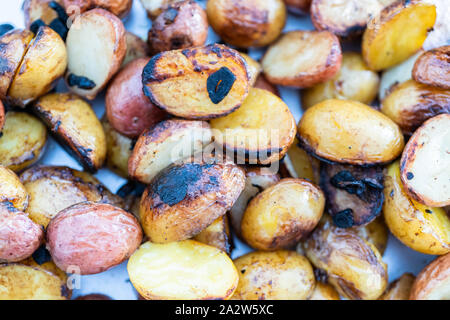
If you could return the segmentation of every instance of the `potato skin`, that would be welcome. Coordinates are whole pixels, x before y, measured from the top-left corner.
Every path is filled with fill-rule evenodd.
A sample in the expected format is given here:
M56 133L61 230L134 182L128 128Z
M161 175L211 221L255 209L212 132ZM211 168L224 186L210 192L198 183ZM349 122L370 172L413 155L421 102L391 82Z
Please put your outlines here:
M284 2L290 11L300 14L305 14L309 13L312 0L284 0Z
M80 296L74 299L75 300L109 300L113 300L108 296L101 294L87 294L89 295Z
M133 1L131 0L63 0L64 5L67 11L71 10L72 12L74 8L78 8L78 13L82 13L89 10L96 8L101 8L106 10L121 18L123 18L128 14L131 9Z
M309 180L314 183L318 185L320 182L320 169L321 165L320 161L309 154L300 146L297 137L294 141L288 150L286 156L283 160L284 169L282 166L281 176L285 177L300 178Z
M110 205L90 202L82 202L60 211L50 222L47 229L47 247L50 252L55 263L61 270L67 270L71 266L78 266L81 274L93 274L105 271L129 258L142 242L142 231L137 220L134 216L119 208Z
M143 6L147 13L148 17L152 20L156 19L162 12L165 8L171 4L184 0L140 0Z
M242 52L239 52L240 54L244 59L247 65L247 68L250 86L256 87L255 86L255 84L260 75L262 71L262 67L260 63L252 58L248 55Z
M312 267L308 260L303 256L293 251L288 251L281 250L273 252L252 252L238 258L234 262L239 274L239 284L231 300L305 300L314 291L315 280Z
M409 273L404 273L401 277L390 284L386 291L378 300L409 300L410 294L415 278L415 276Z
M121 66L123 68L130 62L140 58L144 58L148 56L149 50L147 43L142 39L136 35L130 32L126 31L125 35L126 39L126 54Z
M0 202L7 202L16 208L21 211L25 211L28 205L29 201L29 196L25 188L19 179L13 171L3 166L0 166L0 182L1 180L0 189Z
M355 227L347 229L354 232L360 237L377 248L380 254L383 255L387 246L389 234L389 231L384 221L383 217L379 217L374 220L368 224L364 226Z
M53 20L58 18L57 12L49 6L49 5L52 0L25 0L22 5L22 9L24 12L25 28L29 29L32 23L39 19L43 21L48 26ZM55 2L60 5L62 5L62 0L56 0Z
M423 53L416 61L413 69L412 76L414 80L421 83L449 90L450 88L450 58L449 60L450 52L450 46L443 46Z
M260 74L256 79L254 86L254 88L257 88L266 90L270 92L279 97L280 97L280 93L278 89L275 85L271 84L264 75L265 74Z
M203 243L217 248L227 253L227 254L231 254L231 250L232 248L231 243L232 239L231 238L229 224L227 215L223 215L215 220L213 223L203 230L192 239Z
M308 300L340 300L340 297L337 291L330 285L329 284L318 281L317 280L313 293L309 296Z

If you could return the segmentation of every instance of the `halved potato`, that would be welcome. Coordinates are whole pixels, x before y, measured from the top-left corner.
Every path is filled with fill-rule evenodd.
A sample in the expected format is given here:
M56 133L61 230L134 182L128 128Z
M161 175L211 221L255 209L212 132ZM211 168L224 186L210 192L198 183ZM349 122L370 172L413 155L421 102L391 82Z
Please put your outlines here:
M421 83L449 90L450 88L450 45L444 46L425 52L419 57L415 63L412 75L415 80Z
M241 161L252 164L268 164L281 159L287 151L295 137L295 120L287 105L278 97L266 90L256 88L252 88L247 98L238 110L222 118L214 119L210 121L213 132L214 139L217 144L223 147L227 154L233 155Z
M282 36L277 42L270 46L262 60L262 65L265 75L270 82L277 85L290 86L301 88L310 87L330 79L339 71L341 65L342 55L339 39L332 33L327 31L290 31Z
M422 46L427 36L428 31L434 26L436 19L436 7L432 4L416 0L410 1L398 1L383 9L380 14L373 18L369 23L363 36L362 45L362 54L367 65L370 69L378 71L388 68L405 60L418 51Z
M318 281L317 281L313 292L308 298L308 300L340 300L340 297L338 292L330 285L329 284Z
M260 63L257 61L253 59L248 55L244 53L240 52L241 55L245 60L247 64L247 68L248 72L250 86L255 86L258 77L262 71L262 67Z
M246 62L238 52L223 45L215 44L201 47L163 52L154 56L144 69L143 74L144 93L158 106L169 113L181 117L191 119L210 119L223 116L230 113L240 107L249 92L249 79Z
M32 107L35 113L45 122L47 126L66 149L73 154L82 165L88 170L94 172L103 166L106 155L106 138L101 124L96 115L89 104L75 95L66 93L53 93L40 98Z
M139 0L146 11L149 18L153 20L157 18L160 15L164 8L165 8L169 5L184 0Z
M195 240L203 243L217 248L229 254L231 253L231 239L229 226L228 219L227 215L223 215L215 220L214 222L194 237L193 240Z
M401 179L407 193L413 198L419 202L431 207L444 207L450 205L450 114L442 114L427 120L413 135L408 142L402 154L400 170L401 170Z
M296 137L294 141L288 150L287 154L283 160L286 169L289 175L294 178L301 178L309 180L318 185L320 181L320 161L317 159L309 155L305 150L300 147L299 142Z
M149 49L147 43L142 39L136 35L128 31L127 30L125 34L126 40L126 52L125 57L122 63L121 68L130 62L139 58L144 58L148 56Z
M239 275L232 261L225 252L218 249L193 240L185 240L185 241L157 244L149 242L144 243L130 258L127 267L131 283L145 299L158 300L206 300L229 299L233 294L238 284Z
M378 300L409 300L410 294L415 278L414 274L408 273L404 273L401 277L391 283L384 294Z
M77 9L78 14L94 8L101 8L107 10L118 17L123 18L128 14L131 9L133 1L131 0L63 0L66 10L73 10Z
M0 202L8 202L12 204L16 208L21 211L25 211L28 205L29 200L29 196L24 186L14 172L4 166L0 166L0 182L1 180L0 189Z

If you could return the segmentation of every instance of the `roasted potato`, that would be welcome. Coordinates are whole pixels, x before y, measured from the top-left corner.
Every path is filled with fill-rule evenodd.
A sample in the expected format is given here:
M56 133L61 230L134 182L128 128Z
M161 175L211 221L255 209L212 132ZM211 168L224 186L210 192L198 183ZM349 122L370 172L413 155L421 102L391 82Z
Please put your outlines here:
M331 285L317 281L313 292L308 298L308 300L340 300L340 297L338 293Z
M275 95L280 97L280 93L277 87L269 82L264 75L265 74L260 74L256 79L254 86L256 88L267 90Z
M173 242L165 244L158 244L149 242L145 243L130 257L127 268L132 284L145 299L158 300L206 300L229 299L233 294L238 284L239 278L236 268L226 253L214 247L192 240Z
M29 196L24 186L14 172L9 169L5 167L0 165L0 182L1 180L0 189L0 203L6 202L10 203L12 206L21 211L25 211L28 205L29 200Z
M51 166L34 166L21 174L20 178L30 198L28 206L26 211L34 222L46 227L52 218L62 210L75 204L86 201L105 203L120 207L124 206L123 200L118 196L113 194L101 183L93 176L88 173L75 170L67 167Z
M211 224L218 218L226 213L233 205L244 188L245 182L245 172L233 163L228 161L219 161L212 163L208 159L191 163L175 164L165 169L154 178L143 194L140 206L140 215L143 228L150 241L157 243L163 243L187 239L196 235Z
M286 8L283 0L209 0L206 6L209 22L214 30L225 42L237 47L245 48L252 47L262 47L267 45L274 41L280 34L285 25L286 19Z
M450 205L450 114L442 114L428 120L418 129L415 132L406 145L402 155L400 168L401 172L401 179L406 192L415 200L425 205L433 207L444 207Z
M140 0L143 6L146 11L149 18L153 20L157 18L168 5L184 0Z
M330 99L317 104L306 111L300 121L298 128L299 138L302 145L306 150L323 159L329 161L358 165L380 164L390 162L400 155L404 146L404 139L399 127L385 115L366 105L355 101Z
M137 141L128 162L128 172L131 178L146 184L150 183L155 176L162 170L170 165L195 154L202 151L203 147L210 143L212 138L210 127L208 123L204 121L195 121L176 119L170 119L161 122L155 125L141 135Z
M376 247L381 255L383 255L387 246L389 234L388 228L384 222L383 217L379 217L364 226L360 226L347 229L354 232L363 239Z
M284 0L284 1L286 5L289 10L295 13L301 14L305 14L309 13L312 0Z
M79 267L80 274L93 274L102 272L127 260L142 242L142 231L136 218L131 214L117 207L107 204L88 202L83 202L67 208L59 212L50 222L47 228L47 247L56 265L63 270L67 270L73 266Z
M194 237L193 240L215 247L229 254L231 253L231 239L228 218L225 214L214 221L214 222Z
M132 6L133 0L62 0L67 11L72 11L77 9L77 13L82 13L88 10L96 8L101 8L107 10L113 14L121 18L125 17L130 11Z
M379 15L375 16L370 22L364 33L362 41L362 52L364 60L369 68L377 71L386 69L405 60L418 51L422 46L427 36L428 31L434 26L436 19L436 7L432 4L416 0L406 1L402 0L384 8Z
M66 81L70 90L77 94L85 97L91 100L104 88L112 77L119 69L126 55L126 43L125 28L121 20L111 13L103 9L97 8L83 13L75 18L68 33L66 41L67 46L68 64L68 69L66 75Z
M250 86L255 86L258 78L262 71L262 67L260 63L252 58L248 55L244 53L240 52L240 54L244 59L247 64L247 68L249 79Z
M22 8L24 12L25 26L28 30L34 21L41 20L46 26L56 19L59 19L58 11L61 7L65 14L65 9L61 5L63 0L55 0L57 1L49 0L25 0L23 3ZM56 7L57 5L58 9L56 10L52 7Z
M391 283L384 294L378 300L409 300L410 293L415 279L415 276L409 273L404 273L401 277Z
M89 104L75 95L67 93L53 93L40 98L32 107L34 112L42 119L53 134L60 142L62 146L75 156L78 161L88 170L94 172L103 166L106 155L106 140L104 131L100 122Z
M7 111L5 118L5 122L0 139L0 164L16 172L19 172L36 162L43 155L47 139L47 131L45 125L33 116L23 112L19 112Z
M450 45L446 45L426 52L419 57L415 63L412 75L413 79L421 83L449 90L450 88Z
M153 57L144 69L143 74L144 93L158 106L173 115L190 119L209 119L223 116L239 108L248 94L249 86L249 79L246 62L238 52L223 45L214 44L202 47L180 50L169 51L158 54Z
M447 230L450 230L450 218L442 208L434 208L425 206L408 197L400 178L400 165L398 160L388 167L384 182L385 186L384 192L385 200L383 211L386 223L393 235L397 237L403 244L417 251L427 254L431 254L442 255L450 252L450 235ZM427 169L432 170L431 166L427 165Z
M142 39L136 35L130 32L126 31L125 35L126 39L126 52L125 57L122 63L121 68L125 67L128 63L132 61L140 58L144 58L148 56L149 50L147 43Z
M282 250L273 252L252 252L238 258L234 262L239 274L239 284L232 298L234 300L305 300L313 292L315 284L315 279L312 267L308 259L294 251L287 251Z
M288 150L287 154L283 160L286 169L289 176L295 178L300 178L309 180L318 185L320 181L320 161L315 158L311 156L303 149L299 146L299 142L296 137L293 143Z
M241 161L252 164L268 164L279 160L284 156L295 137L295 120L287 105L278 97L266 90L256 88L252 88L248 96L241 107L236 111L222 118L214 119L210 121L213 132L214 139L217 144L223 147L227 154L232 154Z
M87 294L89 295L80 296L73 300L75 300L109 300L113 300L108 296L101 294Z

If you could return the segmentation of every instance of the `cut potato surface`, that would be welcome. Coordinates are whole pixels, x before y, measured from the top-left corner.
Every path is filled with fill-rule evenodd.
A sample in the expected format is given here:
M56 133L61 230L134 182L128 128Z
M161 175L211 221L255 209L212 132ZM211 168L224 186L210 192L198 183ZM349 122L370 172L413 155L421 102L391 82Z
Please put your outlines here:
M239 275L232 261L225 253L218 249L192 240L187 240L165 244L157 244L149 242L145 243L130 257L127 268L132 284L144 298L156 300L160 299L169 300L206 300L229 299L233 294L238 284Z
M102 123L105 134L107 146L107 150L106 163L107 167L123 177L128 177L128 161L133 149L134 141L131 139L121 134L112 127L109 123L107 119L102 119Z
M415 63L412 76L416 81L433 86L439 87L443 89L450 89L450 46L444 46L426 52L419 57Z
M0 202L8 202L12 204L16 209L23 211L28 207L29 197L27 192L20 180L13 171L3 166L0 166L0 182L1 180L0 189Z
M307 153L304 149L299 146L299 142L297 138L295 138L294 142L288 150L283 162L289 175L294 178L300 178L309 180L318 185L320 178L320 161Z

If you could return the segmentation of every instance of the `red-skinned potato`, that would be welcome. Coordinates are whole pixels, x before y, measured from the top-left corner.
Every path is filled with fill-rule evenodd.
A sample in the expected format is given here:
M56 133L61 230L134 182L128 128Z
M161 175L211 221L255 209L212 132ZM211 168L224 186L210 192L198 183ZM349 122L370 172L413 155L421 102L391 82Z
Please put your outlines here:
M131 9L133 1L131 0L63 0L63 2L67 12L73 12L75 11L79 14L92 9L96 8L100 8L104 9L121 18L125 17Z
M310 8L312 0L284 0L285 3L289 10L293 12L293 13L302 14L307 14L310 10Z
M101 294L97 294L93 293L95 294L90 294L82 296L80 296L74 299L75 300L109 300L113 300L108 296Z
M412 74L413 79L418 82L448 90L450 89L450 46L443 46L424 53L416 60Z

